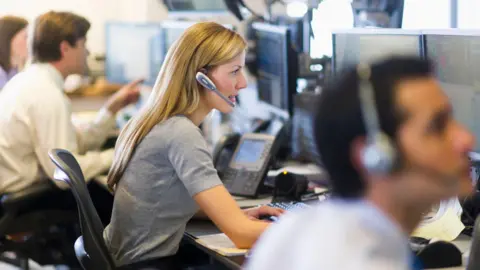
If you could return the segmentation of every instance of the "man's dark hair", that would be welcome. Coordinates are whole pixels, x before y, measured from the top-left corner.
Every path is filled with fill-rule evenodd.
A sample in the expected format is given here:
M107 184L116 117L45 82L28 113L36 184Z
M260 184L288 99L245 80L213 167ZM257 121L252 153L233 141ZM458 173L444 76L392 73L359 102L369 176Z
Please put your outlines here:
M7 74L12 67L11 60L11 43L16 34L22 30L28 25L28 21L24 18L13 16L5 16L0 18L0 66Z
M30 43L33 60L33 62L46 62L57 61L61 59L60 45L63 41L67 41L72 46L76 46L77 41L85 37L90 27L89 21L83 17L69 12L57 12L51 11L39 16L34 23L34 27Z
M357 137L366 136L366 132L359 100L359 82L356 67L351 67L336 79L334 83L325 89L319 97L317 110L314 123L314 129L317 147L324 165L330 176L333 193L337 196L348 198L361 197L364 193L366 185L353 165L351 155L351 144ZM392 58L371 65L371 82L373 86L377 112L378 112L381 129L391 138L392 142L396 145L396 136L398 128L408 116L396 104L396 87L399 82L410 79L426 78L432 75L432 67L429 61L413 58L402 57L404 58Z

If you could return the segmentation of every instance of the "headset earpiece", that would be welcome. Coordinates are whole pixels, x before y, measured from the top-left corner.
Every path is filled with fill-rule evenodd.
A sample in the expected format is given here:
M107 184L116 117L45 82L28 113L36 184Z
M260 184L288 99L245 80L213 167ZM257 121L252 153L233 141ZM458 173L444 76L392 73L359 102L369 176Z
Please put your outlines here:
M360 105L367 135L366 145L361 155L361 160L363 165L368 172L374 174L389 174L393 169L396 159L397 153L388 135L385 134L381 129L379 123L374 94L373 86L370 81L371 71L369 66L360 64L357 68L357 70L359 81L359 93Z
M215 93L232 107L235 107L235 103L232 102L229 98L225 96L219 91L215 85L206 74L206 69L202 68L201 70L196 73L196 78L197 82L207 89L211 90Z

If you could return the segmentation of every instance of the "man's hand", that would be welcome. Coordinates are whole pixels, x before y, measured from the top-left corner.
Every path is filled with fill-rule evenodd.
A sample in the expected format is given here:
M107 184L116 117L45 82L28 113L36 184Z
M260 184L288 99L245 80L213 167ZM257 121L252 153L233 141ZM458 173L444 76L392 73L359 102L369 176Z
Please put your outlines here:
M104 107L108 109L112 114L116 114L120 110L126 106L133 103L137 102L140 95L140 89L139 84L143 82L143 79L140 79L133 81L123 87L110 97L106 103Z
M261 206L259 207L245 209L244 212L250 219L254 220L258 219L262 216L275 216L277 217L281 215L286 211L284 210L279 208L275 208L267 206Z

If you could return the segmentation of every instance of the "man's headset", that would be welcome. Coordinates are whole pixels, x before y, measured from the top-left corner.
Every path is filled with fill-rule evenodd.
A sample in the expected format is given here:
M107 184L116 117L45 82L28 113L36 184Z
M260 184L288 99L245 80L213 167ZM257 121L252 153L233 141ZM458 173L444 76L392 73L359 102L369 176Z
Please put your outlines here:
M385 175L391 174L398 159L398 154L396 149L390 139L388 135L383 132L380 127L373 86L370 79L371 75L370 65L360 64L356 67L359 80L359 93L360 105L367 135L366 145L361 154L361 161L363 166L370 174ZM422 173L430 177L443 180L439 184L443 185L448 188L458 188L459 183L458 179L459 175L449 175L432 168L418 164L411 164L410 169L414 171Z
M220 92L215 85L208 77L205 73L207 72L205 71L207 70L203 69L202 70L196 73L196 80L204 87L214 92L215 93L230 105L231 107L235 107L235 103L234 103L227 97Z
M370 80L371 70L368 65L361 64L357 66L357 71L360 82L359 83L359 91L360 105L367 135L366 146L361 155L361 162L368 172L374 174L389 174L392 170L397 157L397 153L388 136L381 129L379 124L378 113L376 107L373 87Z

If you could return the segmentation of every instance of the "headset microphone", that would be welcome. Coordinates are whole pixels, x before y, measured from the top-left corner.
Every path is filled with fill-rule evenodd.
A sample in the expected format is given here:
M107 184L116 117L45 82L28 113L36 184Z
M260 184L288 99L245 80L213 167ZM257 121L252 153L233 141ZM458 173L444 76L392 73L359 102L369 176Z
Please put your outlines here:
M235 107L235 103L230 100L229 98L224 95L217 89L215 85L205 74L201 72L197 72L196 75L196 80L204 87L214 92L215 93L225 101L232 107Z

